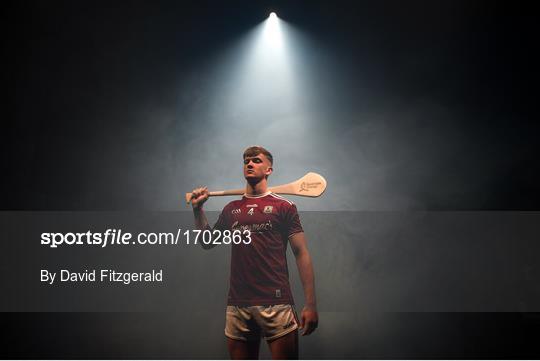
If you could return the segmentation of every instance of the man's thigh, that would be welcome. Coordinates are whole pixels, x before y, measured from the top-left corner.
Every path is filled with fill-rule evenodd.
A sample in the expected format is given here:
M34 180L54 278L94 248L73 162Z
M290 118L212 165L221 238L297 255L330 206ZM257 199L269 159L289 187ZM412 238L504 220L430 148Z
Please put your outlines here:
M296 330L276 339L268 341L269 348L273 359L298 359L299 352L298 341L298 330Z
M259 353L260 340L246 341L237 340L227 337L226 336L229 354L231 359L258 359Z

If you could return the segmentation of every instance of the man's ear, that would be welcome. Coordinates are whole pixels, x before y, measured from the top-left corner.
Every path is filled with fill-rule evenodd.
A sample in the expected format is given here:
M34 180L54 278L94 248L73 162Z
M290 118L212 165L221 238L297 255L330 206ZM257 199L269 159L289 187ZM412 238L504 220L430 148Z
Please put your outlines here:
M272 167L268 167L266 173L266 177L267 177L272 174L273 170L273 169Z

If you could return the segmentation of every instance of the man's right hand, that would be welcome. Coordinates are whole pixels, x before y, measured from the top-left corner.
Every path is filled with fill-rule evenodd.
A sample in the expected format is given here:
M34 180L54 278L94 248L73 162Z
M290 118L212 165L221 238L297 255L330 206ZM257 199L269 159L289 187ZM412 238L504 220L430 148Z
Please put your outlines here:
M193 190L192 193L191 202L193 209L200 209L209 197L209 193L207 187L201 187Z

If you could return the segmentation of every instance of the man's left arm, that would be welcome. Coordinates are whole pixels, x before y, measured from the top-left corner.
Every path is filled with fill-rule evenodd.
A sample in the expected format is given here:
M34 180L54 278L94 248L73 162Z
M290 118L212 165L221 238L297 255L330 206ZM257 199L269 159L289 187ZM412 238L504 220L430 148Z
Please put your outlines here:
M318 316L316 304L314 277L312 262L307 246L307 242L303 232L299 232L291 235L289 239L293 253L294 253L304 291L305 300L305 304L301 314L301 323L300 328L303 330L302 335L309 335L315 330L318 324Z

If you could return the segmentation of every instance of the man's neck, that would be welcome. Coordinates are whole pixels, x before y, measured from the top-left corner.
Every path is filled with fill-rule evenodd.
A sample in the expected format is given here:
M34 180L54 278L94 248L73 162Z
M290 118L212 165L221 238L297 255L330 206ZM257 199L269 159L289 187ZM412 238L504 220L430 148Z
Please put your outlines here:
M254 184L247 182L246 189L246 195L251 196L257 196L266 193L268 190L267 183L267 179L263 179L258 182Z

